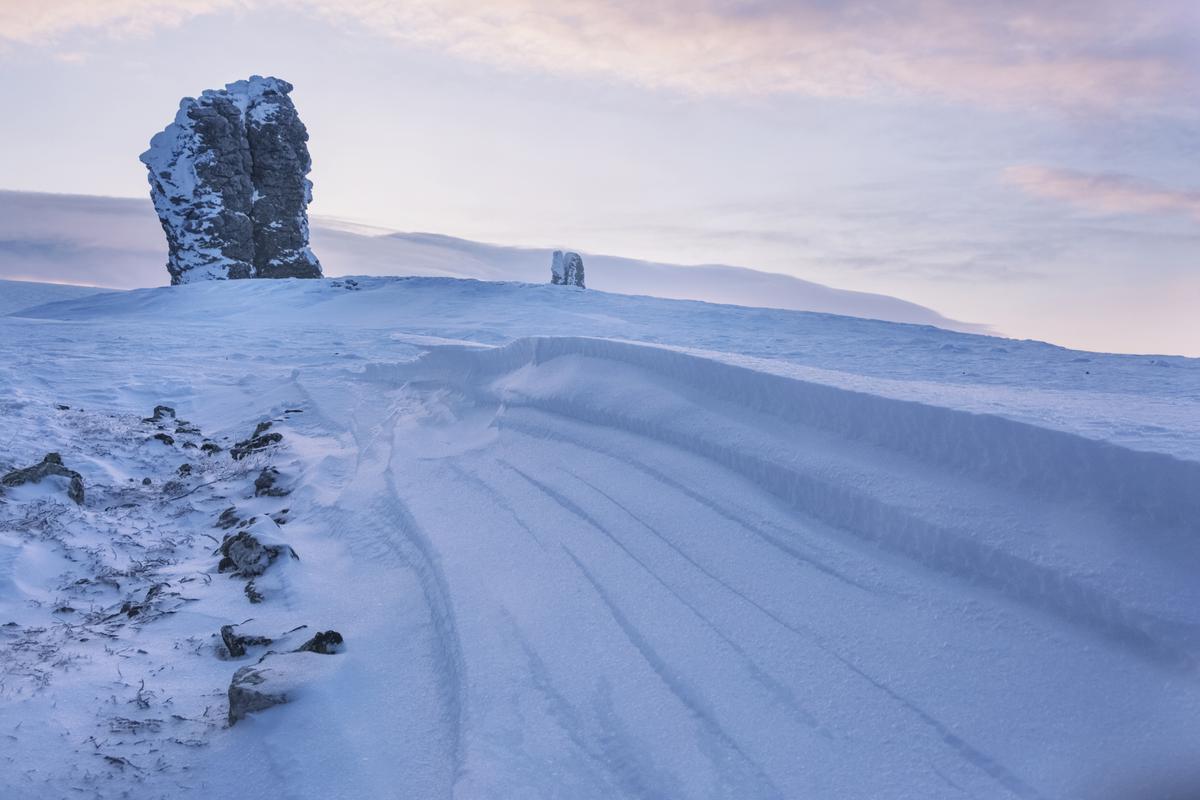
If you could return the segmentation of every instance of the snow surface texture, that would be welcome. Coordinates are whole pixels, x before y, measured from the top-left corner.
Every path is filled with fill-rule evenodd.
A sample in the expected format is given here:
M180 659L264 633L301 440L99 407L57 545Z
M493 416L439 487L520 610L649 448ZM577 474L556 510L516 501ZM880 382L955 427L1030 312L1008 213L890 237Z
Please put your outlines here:
M0 627L1 692L0 797L130 797L1011 798L1148 797L1192 768L1200 727L1200 544L1200 361L1086 354L1038 344L836 317L453 279L366 279L211 283L72 299L0 319L0 468L35 463L51 449L84 476L89 500L78 509L53 489L7 494L0 508ZM276 637L299 624L340 630L347 645L288 703L224 727L224 692L233 673L258 658L219 659L219 628L251 618L240 630ZM266 601L250 606L237 580L215 573L213 522L232 504L301 557L269 568ZM186 441L243 439L264 419L283 439L238 461L185 449ZM139 418L163 402L196 429L165 446ZM254 496L254 475L273 465L290 495ZM104 618L162 583L144 615Z
M128 288L162 285L162 232L148 203L142 200L0 191L0 278L47 280ZM688 267L609 256L588 255L590 286L602 291L840 314L978 332L982 327L950 320L925 307L889 296L840 290L788 276L729 266ZM314 216L311 240L321 255L325 274L419 275L544 283L546 264L552 260L552 250L495 246L431 234L400 234Z
M196 281L252 278L321 277L320 265L308 245L307 205L311 200L311 182L305 177L312 166L306 143L308 135L288 95L293 85L276 78L254 77L226 85L223 90L207 90L198 98L183 98L174 122L155 136L141 159L147 168L152 200L168 242L168 267L172 285Z
M8 314L26 308L47 303L78 298L101 293L105 293L109 290L90 287L22 281L13 281L0 279L0 314Z
M551 281L552 285L561 285L576 286L580 288L585 288L584 277L584 268L581 256L575 252L555 250L552 259Z

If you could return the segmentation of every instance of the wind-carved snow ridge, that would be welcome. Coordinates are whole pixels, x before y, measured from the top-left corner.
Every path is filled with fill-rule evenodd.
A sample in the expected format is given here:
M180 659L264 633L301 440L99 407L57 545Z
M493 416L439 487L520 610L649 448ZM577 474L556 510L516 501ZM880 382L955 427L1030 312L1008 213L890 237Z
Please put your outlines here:
M944 573L991 587L1010 597L1103 633L1154 659L1192 667L1200 654L1200 619L1181 620L1173 610L1155 608L1156 596L1137 596L1119 583L1107 584L1079 562L1077 551L1068 560L1055 550L1072 545L1091 550L1098 563L1107 555L1148 547L1176 550L1194 559L1196 525L1200 515L1200 463L1135 450L1013 420L872 395L765 373L677 349L599 339L557 337L521 339L496 349L439 347L422 358L423 370L513 408L523 406L665 442L720 463L804 513ZM1041 542L1057 526L1081 541L1059 538L1051 549ZM1193 595L1182 570L1179 589ZM1013 518L1013 508L1023 506L1027 518ZM998 519L978 519L989 507Z
M298 277L321 277L321 266L308 245L307 205L311 200L312 183L305 177L311 168L306 131L289 96L292 85L278 78L254 76L217 90L205 90L199 98L184 98L173 123L152 138L150 148L139 158L147 166L151 195L169 245L168 267L173 285L203 280Z

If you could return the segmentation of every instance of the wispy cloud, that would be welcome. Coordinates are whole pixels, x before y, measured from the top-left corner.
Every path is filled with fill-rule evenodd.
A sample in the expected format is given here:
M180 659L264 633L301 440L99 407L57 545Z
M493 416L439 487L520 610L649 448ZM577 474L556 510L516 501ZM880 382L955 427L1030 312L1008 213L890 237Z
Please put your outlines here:
M1192 44L1200 33L1200 17L1193 0L1056 0L963 3L958 0L724 0L557 0L552 4L539 0L292 0L105 0L59 0L34 6L26 0L0 0L0 39L38 43L83 27L133 34L182 22L195 15L237 8L283 6L411 44L428 46L465 58L510 68L613 78L645 86L702 93L788 93L840 97L926 96L1004 106L1036 104L1071 108L1184 107L1199 94L1200 55Z
M1146 214L1175 213L1188 215L1200 222L1200 191L1173 189L1127 175L1111 173L1090 174L1071 170L1031 165L1009 167L1004 174L1005 180L1034 195L1063 201L1083 210L1105 214Z

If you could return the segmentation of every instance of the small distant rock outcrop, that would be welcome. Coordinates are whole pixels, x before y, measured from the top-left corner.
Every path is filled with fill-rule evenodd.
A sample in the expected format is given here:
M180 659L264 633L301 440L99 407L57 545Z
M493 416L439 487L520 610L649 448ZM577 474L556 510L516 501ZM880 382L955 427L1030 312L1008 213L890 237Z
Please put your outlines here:
M578 286L580 288L585 288L584 277L584 267L582 258L578 253L570 251L555 251L553 254L551 284L558 285Z
M47 454L39 464L9 472L0 479L0 484L7 487L14 487L29 483L38 483L46 478L54 476L68 479L67 493L69 498L78 505L82 505L85 497L83 482L80 473L65 467L59 453L52 452Z
M289 96L293 85L273 77L254 76L216 90L207 90L198 98L183 98L174 122L152 138L149 149L139 157L147 167L152 199L169 244L168 267L172 285L204 280L263 278L321 278L320 263L310 249L307 211L312 185L306 177L312 166L306 143L309 136Z

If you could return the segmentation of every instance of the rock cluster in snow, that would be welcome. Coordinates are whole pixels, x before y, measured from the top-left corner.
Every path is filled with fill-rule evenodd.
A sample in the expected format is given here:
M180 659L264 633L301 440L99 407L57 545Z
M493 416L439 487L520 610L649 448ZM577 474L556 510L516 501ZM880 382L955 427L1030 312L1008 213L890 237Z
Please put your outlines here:
M198 98L184 98L173 123L152 138L150 148L140 158L147 168L152 197L169 245L168 267L172 284L215 279L321 277L321 266L309 247L307 210L312 184L306 177L311 167L306 131L288 94L293 85L278 78L254 76L217 90L207 90Z
M583 260L578 253L569 251L555 251L553 255L551 283L555 285L567 285L585 288Z
M49 477L59 477L67 479L67 496L78 505L83 505L85 494L81 474L64 466L61 456L57 453L51 452L46 455L40 463L26 468L14 470L0 478L0 485L14 487L29 483L38 483Z

